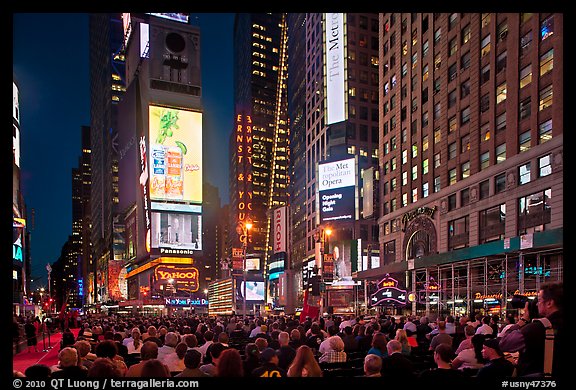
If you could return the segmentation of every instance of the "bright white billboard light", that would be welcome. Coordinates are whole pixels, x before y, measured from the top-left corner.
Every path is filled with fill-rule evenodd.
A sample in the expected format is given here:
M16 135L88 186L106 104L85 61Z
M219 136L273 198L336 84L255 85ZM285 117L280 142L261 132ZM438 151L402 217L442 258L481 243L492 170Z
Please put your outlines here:
M326 13L325 26L325 66L326 86L327 108L327 118L326 122L328 125L346 120L345 91L345 74L344 69L345 65L344 38L344 17L342 13Z

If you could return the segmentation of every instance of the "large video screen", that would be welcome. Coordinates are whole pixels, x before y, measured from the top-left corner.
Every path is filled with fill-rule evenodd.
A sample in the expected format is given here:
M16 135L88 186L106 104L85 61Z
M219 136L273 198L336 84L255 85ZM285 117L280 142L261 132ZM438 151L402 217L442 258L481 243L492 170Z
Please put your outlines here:
M179 250L202 250L202 237L201 214L192 214L161 212L156 212L152 211L152 227L151 248L161 248Z
M263 281L246 281L246 293L247 301L264 301L265 297L264 291L265 289ZM244 280L239 284L240 288L239 295L242 297L244 293Z
M151 200L198 203L202 203L202 113L179 109L150 105L149 110L149 135L150 143L149 154L150 196Z
M349 159L319 164L318 185L319 190L320 222L322 223L330 221L351 220L355 219L356 170L356 165L354 157Z

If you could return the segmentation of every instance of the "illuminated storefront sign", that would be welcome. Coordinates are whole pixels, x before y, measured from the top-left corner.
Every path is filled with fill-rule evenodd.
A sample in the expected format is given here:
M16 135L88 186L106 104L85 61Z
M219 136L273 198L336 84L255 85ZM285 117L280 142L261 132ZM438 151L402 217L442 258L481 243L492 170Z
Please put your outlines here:
M190 298L178 297L171 297L169 298L165 298L165 305L168 306L207 306L209 303L207 299L203 298L194 297Z
M150 149L149 159L150 181L150 199L155 200L200 203L202 202L202 113L174 108L163 107L150 105L149 109Z
M390 276L389 274L386 274L384 278L377 283L378 289L375 293L371 295L370 302L371 306L377 306L384 305L393 304L406 305L407 291L402 289L398 288L398 281Z
M198 269L194 267L180 267L169 265L163 265L155 268L154 273L155 279L158 281L167 281L172 280L177 289L185 289L194 292L199 290L199 276Z
M407 213L403 214L401 222L403 223L402 230L403 232L406 231L407 226L409 222L413 220L415 218L421 215L427 216L432 219L437 208L436 206L435 206L431 208L429 207L420 207L415 210L411 211Z
M344 14L340 13L325 13L325 46L324 50L325 58L325 78L326 82L327 116L326 124L328 125L346 120L346 99L345 76L345 64L346 58L344 49L345 45L344 22Z

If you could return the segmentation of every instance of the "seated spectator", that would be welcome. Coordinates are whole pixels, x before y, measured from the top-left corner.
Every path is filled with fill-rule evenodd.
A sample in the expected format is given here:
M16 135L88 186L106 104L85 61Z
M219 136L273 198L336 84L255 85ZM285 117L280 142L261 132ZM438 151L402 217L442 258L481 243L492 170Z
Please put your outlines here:
M256 338L256 339L254 342L256 345L259 351L260 352L261 352L265 349L268 348L268 343L267 339L263 338Z
M283 368L283 369L287 370L289 366L292 362L296 354L296 350L289 345L290 337L288 333L284 331L279 332L278 339L279 347L277 351L279 356L279 367Z
M452 340L453 342L452 336L446 333L446 326L444 321L438 321L438 334L432 337L429 348L430 351L435 351L436 347L440 344L447 344L452 349Z
M123 376L121 372L118 368L110 359L106 358L97 358L94 362L91 368L88 370L87 377L92 378L117 378Z
M414 374L414 370L412 362L402 353L402 344L397 340L390 340L386 346L388 356L382 359L382 368L381 370L384 377L394 378L399 377L408 379L412 378Z
M150 359L146 361L142 367L142 371L140 377L145 378L167 378L171 377L170 371L167 366L158 359Z
M166 355L164 359L164 363L168 368L171 373L178 372L178 373L182 372L185 368L184 359L186 352L188 349L187 343L181 342L175 347L175 352L170 354Z
M210 348L208 352L210 362L203 365L199 367L201 371L213 377L216 376L217 371L217 367L218 361L222 352L227 348L223 344L219 343L213 343Z
M287 373L287 377L322 377L323 373L319 365L314 356L313 352L311 348L305 345L301 345L296 351L296 355L289 367Z
M482 323L476 330L476 334L480 334L489 336L496 335L493 333L493 329L490 325L491 321L491 316L487 315L482 318Z
M78 365L79 360L78 353L76 349L72 347L65 347L58 353L59 363L55 370L52 374L51 378L86 378L88 370L84 366Z
M344 346L344 351L348 353L353 352L359 351L358 342L353 334L353 330L351 326L346 326L343 330L343 334L342 338L344 342L345 348Z
M452 348L448 344L440 343L435 349L433 355L437 368L428 369L420 373L419 378L426 381L426 383L448 383L455 384L450 381L456 381L464 378L463 371L452 369L451 365L452 355Z
M387 350L386 346L388 341L386 335L382 333L377 333L373 335L372 340L371 348L366 352L369 354L375 354L383 358L387 356Z
M218 363L216 373L216 377L244 377L243 367L243 363L242 359L238 350L232 348L228 348L221 353Z
M51 377L52 371L47 365L38 363L28 367L25 371L24 374L26 378L35 379L47 379Z
M289 345L296 350L297 348L303 344L302 339L300 332L297 328L295 328L290 331L290 340Z
M380 377L382 376L381 372L382 368L382 359L380 356L373 354L367 354L364 359L364 377Z
M180 373L175 376L178 377L208 377L208 375L199 369L200 364L202 355L198 350L190 349L186 351L184 358L185 369Z
M330 337L327 339L329 343L328 350L324 353L323 353L319 359L319 363L327 363L346 362L347 358L347 354L344 351L344 343L340 336L335 335Z
M82 365L88 369L92 366L93 362L96 358L95 354L91 353L91 346L89 342L85 340L79 340L73 345L78 352L81 366Z
M494 338L484 339L483 343L482 356L487 362L477 373L476 377L480 379L499 379L511 377L514 370L513 364L503 357L504 355L499 346L499 340Z
M102 358L108 358L118 367L123 377L128 368L122 358L117 353L117 347L115 342L111 340L104 340L96 345L95 351L97 357Z
M461 341L458 347L454 353L459 354L462 350L466 349L473 348L472 342L472 338L475 334L476 330L472 325L466 325L464 329L465 339Z
M73 333L69 330L67 330L62 334L62 338L60 342L60 350L61 350L67 347L71 347L73 346L75 342L75 338Z
M275 350L271 348L265 348L260 354L261 365L252 371L251 376L254 377L264 377L268 378L277 377L287 377L287 372L283 369L278 366L279 359L277 354Z
M131 338L128 338L124 340L123 344L126 346L128 355L136 354L140 354L143 343L141 336L140 330L137 327L133 328L131 334ZM127 343L126 340L130 340Z
M401 351L405 356L409 356L411 353L411 347L409 343L408 336L406 330L402 329L397 329L396 331L395 340L396 340L400 342L402 347L402 351Z
M175 352L175 348L178 343L178 337L176 333L172 332L168 332L165 336L165 342L163 346L158 349L158 359L164 363L166 356Z
M248 343L245 347L245 351L243 361L243 370L245 376L250 376L251 372L256 368L260 366L260 357L259 359L260 352L257 347L255 343Z
M141 355L141 360L139 363L131 365L127 371L125 377L140 377L142 370L143 366L147 360L156 359L158 355L158 345L153 341L147 341L142 344L140 355Z
M461 351L452 362L452 368L462 370L469 369L473 370L477 370L484 366L484 359L482 356L483 343L485 339L485 336L480 334L475 334L471 339L472 344L472 348L468 348Z

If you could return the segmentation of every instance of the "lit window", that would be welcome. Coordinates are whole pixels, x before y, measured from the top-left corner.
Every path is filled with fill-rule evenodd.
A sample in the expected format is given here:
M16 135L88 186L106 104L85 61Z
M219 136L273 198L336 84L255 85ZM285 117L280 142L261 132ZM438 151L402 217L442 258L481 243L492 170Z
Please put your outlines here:
M412 189L412 203L413 203L417 202L418 198L418 193L417 195L418 190L419 189L416 188Z
M530 182L530 164L529 162L519 167L519 184L522 185L527 183Z
M434 192L438 193L441 189L441 181L439 176L434 178Z
M403 193L402 196L402 207L406 207L408 204L408 200L407 193Z
M520 88L522 88L529 84L532 80L532 74L531 65L528 65L521 70L520 75Z
M461 166L461 178L464 179L468 178L470 175L470 163L469 161L464 163Z
M428 159L426 159L422 161L422 170L423 175L427 174L429 170L429 166Z
M498 164L504 162L506 159L506 145L505 143L496 147L496 164Z
M429 186L428 182L424 183L423 182L422 190L422 194L424 198L429 196Z
M550 49L549 51L540 56L540 76L542 76L547 73L553 70L553 49Z
M449 177L449 185L452 185L457 183L457 177L456 168L452 168L454 169L450 169L448 173Z
M538 159L539 169L539 177L549 176L552 172L550 157L550 155L546 155Z
M497 104L498 104L506 100L506 96L507 92L506 82L505 82L497 86L496 93L496 100Z
M541 90L540 92L539 109L540 111L552 105L553 101L553 90L552 85L549 85Z
M480 159L480 169L482 170L490 166L490 153L488 152L484 152L486 153L481 154Z
M542 21L540 32L541 40L543 41L548 38L552 36L554 32L554 21L553 16L551 16Z
M539 144L542 144L552 139L552 119L551 119L544 122L539 125Z
M418 176L417 167L418 166L413 166L412 169L412 180L416 180Z
M482 28L487 27L490 22L490 13L482 13L482 18L481 22Z
M489 54L490 50L490 36L489 34L484 38L482 39L481 44L481 57L483 57L488 54Z
M407 185L407 176L408 178L407 174L409 174L405 171L403 172L402 173L402 184L403 186Z

